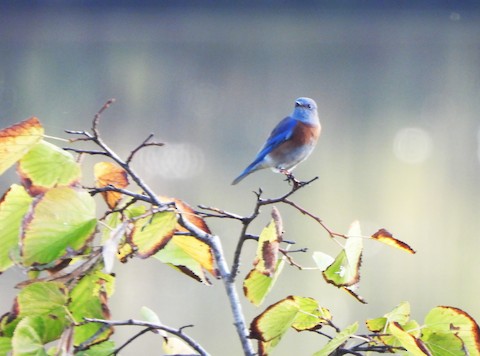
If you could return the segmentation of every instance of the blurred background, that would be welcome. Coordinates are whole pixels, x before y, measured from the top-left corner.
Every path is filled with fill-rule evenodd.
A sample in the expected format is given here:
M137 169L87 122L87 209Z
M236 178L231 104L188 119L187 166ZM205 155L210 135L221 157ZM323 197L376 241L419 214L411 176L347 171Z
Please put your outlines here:
M319 180L295 194L292 200L320 217L335 232L346 233L352 221L358 219L366 236L383 227L418 251L412 255L366 240L359 293L369 302L364 306L344 292L326 284L320 272L286 267L271 295L259 309L242 300L248 322L269 305L290 294L314 297L333 313L336 325L342 328L354 322L383 315L405 299L412 303L412 317L422 323L426 312L437 305L450 305L463 309L479 321L480 174L480 14L477 2L425 1L368 2L338 1L149 2L39 1L5 1L0 6L0 122L2 128L33 115L39 117L50 136L66 137L64 129L90 129L92 117L109 97L118 101L101 117L101 136L124 157L150 133L168 145L139 152L133 167L158 194L179 197L192 205L205 204L247 216L256 202L252 191L262 188L266 197L277 197L290 189L280 176L266 170L255 173L236 186L229 185L252 159L276 123L293 110L294 100L301 95L316 99L324 132L314 154L294 172L302 181L319 175ZM213 287L203 286L155 260L116 265L117 282L111 310L113 319L140 318L140 307L149 306L167 326L196 325L187 332L214 355L241 355L241 350L221 281L213 281ZM319 225L287 206L278 206L284 218L285 238L296 242L295 248L309 247L308 253L294 255L302 266L313 267L312 251L338 254L339 248ZM308 355L320 349L325 340L315 334L288 332L274 355ZM222 238L228 261L232 260L241 225L227 220L208 220L212 230ZM13 286L26 277L20 269L11 269L0 277L0 315L9 310L15 293ZM149 334L127 347L122 355L160 355L161 337ZM246 244L241 267L242 278L250 269L256 247L251 242ZM270 218L270 209L266 209L249 232L257 235ZM0 178L2 193L17 178L12 168ZM119 344L139 330L119 327L114 338ZM94 175L85 170L83 183L91 186ZM87 159L87 168L96 161Z

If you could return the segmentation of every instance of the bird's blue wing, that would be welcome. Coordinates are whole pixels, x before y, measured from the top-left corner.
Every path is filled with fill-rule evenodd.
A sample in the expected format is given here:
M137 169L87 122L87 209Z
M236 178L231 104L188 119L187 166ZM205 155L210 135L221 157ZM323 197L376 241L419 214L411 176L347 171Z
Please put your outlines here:
M297 121L289 116L281 121L273 130L264 145L260 150L255 159L256 162L263 160L267 154L271 152L282 143L290 139L292 135L297 122Z
M286 117L274 128L269 137L253 161L231 184L236 184L248 175L253 172L264 167L263 165L265 157L273 150L281 144L291 138L297 121L290 117Z

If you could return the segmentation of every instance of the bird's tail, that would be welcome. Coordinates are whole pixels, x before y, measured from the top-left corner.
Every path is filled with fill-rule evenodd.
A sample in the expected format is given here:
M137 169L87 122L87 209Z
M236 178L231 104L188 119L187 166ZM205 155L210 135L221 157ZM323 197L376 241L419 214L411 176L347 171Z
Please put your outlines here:
M237 178L235 178L231 184L231 185L235 185L245 178L245 177L251 173L252 173L252 171L248 171L246 170L240 174Z
M264 165L260 164L261 162L254 161L254 162L247 167L237 178L235 178L231 184L234 185L235 185L245 178L245 177L254 172L265 167Z

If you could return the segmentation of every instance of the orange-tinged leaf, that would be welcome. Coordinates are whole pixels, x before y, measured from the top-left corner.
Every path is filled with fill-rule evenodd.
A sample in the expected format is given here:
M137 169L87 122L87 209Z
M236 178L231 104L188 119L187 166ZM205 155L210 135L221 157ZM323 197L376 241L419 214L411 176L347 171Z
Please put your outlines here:
M367 304L366 300L356 292L356 290L358 286L358 284L353 284L355 285L345 287L341 287L341 289L345 290L348 293L355 298L360 302L363 304Z
M207 271L216 277L217 273L214 264L213 252L209 246L195 237L190 235L174 236L164 249L158 252L155 257L161 261L167 263L189 276L207 285L211 284L204 272ZM174 202L178 212L187 221L203 231L210 234L210 230L204 220L204 219L197 215L193 208L183 201L176 198L172 198L161 196L160 200L164 203ZM184 227L177 223L175 228L175 232L189 233Z
M171 198L163 196L158 197L163 203L174 202L176 207L178 211L183 217L183 218L203 231L210 234L211 232L204 219L199 216L192 207L185 202L179 199L175 198ZM189 231L179 224L177 226L177 231L183 232L187 232Z
M111 185L117 188L124 188L128 186L128 179L127 172L122 168L115 164L111 162L97 162L94 167L94 174L96 182L96 186L102 188L106 186ZM109 192L102 192L102 195L107 204L110 209L112 209L118 204L122 197L122 193L116 192L111 191Z
M175 233L177 222L177 214L172 211L162 211L135 221L132 231L127 240L136 247L138 256L142 258L147 258L153 255L166 246Z
M400 249L409 253L414 254L417 252L411 248L408 244L393 237L391 233L384 229L380 229L375 233L371 236L371 238L386 244L393 247Z
M32 117L19 123L15 124L0 131L0 175L4 172L16 162L43 138L44 130L37 117Z

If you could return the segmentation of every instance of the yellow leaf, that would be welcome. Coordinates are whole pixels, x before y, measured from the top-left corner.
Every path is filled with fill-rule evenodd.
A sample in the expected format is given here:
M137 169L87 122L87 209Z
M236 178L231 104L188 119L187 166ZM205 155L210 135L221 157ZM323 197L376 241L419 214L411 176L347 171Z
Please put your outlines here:
M0 175L4 172L16 162L25 154L37 143L43 138L44 130L37 117L32 117L28 119L4 129L0 131Z

